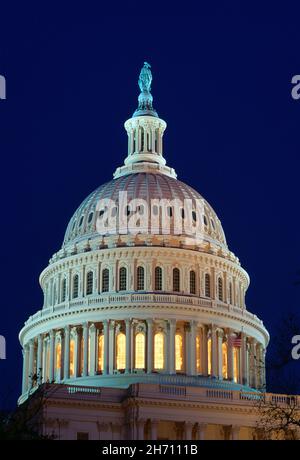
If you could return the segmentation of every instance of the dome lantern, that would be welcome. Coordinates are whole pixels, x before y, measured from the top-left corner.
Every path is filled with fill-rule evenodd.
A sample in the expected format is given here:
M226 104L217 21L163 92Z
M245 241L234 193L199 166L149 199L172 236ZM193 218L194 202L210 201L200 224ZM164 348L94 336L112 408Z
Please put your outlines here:
M152 75L149 64L145 62L140 74L138 82L141 92L138 99L138 107L131 118L126 121L124 125L128 136L128 153L123 166L118 168L114 174L115 178L132 173L141 172L158 172L176 178L177 176L174 169L166 166L166 161L163 155L163 135L167 125L165 121L159 118L157 113L152 106L153 98L151 92Z

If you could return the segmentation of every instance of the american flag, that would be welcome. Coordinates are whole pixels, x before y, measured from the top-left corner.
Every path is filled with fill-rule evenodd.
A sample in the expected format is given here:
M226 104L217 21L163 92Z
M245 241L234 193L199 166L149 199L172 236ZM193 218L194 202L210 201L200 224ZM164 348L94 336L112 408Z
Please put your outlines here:
M239 336L230 336L229 339L229 344L233 347L241 347L242 343L242 341L241 334L237 335Z

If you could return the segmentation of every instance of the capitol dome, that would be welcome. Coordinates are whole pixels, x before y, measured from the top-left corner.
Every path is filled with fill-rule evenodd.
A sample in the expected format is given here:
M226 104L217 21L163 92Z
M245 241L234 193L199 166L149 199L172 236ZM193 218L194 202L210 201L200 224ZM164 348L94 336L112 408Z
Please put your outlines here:
M217 389L238 389L250 391L265 388L265 354L269 336L261 320L246 307L245 297L249 284L249 277L235 254L228 248L221 223L211 206L193 188L178 180L174 169L168 166L163 155L163 135L167 125L153 108L150 90L152 76L149 65L145 65L140 74L139 84L141 91L138 108L125 125L128 138L128 153L123 165L117 168L112 179L95 190L80 205L69 222L62 246L52 257L40 276L40 283L44 297L44 305L26 321L20 333L24 359L21 403L42 383L51 382L84 387L104 387L125 388L136 383L183 385Z
M174 178L159 172L147 172L131 173L112 180L99 187L84 200L73 215L68 225L63 244L63 248L87 239L91 240L99 237L96 224L101 209L97 209L97 205L102 200L109 199L118 204L119 194L127 191L128 208L125 209L126 216L130 217L130 203L136 198L144 200L149 210L148 220L148 224L147 228L140 228L138 233L148 233L153 213L157 212L155 204L151 206L151 201L156 200L165 199L171 202L174 199L183 204L185 200L191 199L192 208L196 209L195 203L198 200L203 203L203 209L204 213L199 217L203 219L203 230L202 235L204 241L217 245L221 248L227 248L225 237L220 221L211 206L204 200L200 194L191 187L184 183ZM179 206L179 217L184 218L184 208ZM196 212L191 209L191 220L197 220ZM170 235L179 234L174 231L174 225L170 225ZM164 229L160 226L157 233L162 234ZM174 217L176 210L168 211ZM181 236L185 235L183 226ZM118 212L118 205L115 210ZM111 232L107 231L106 236Z

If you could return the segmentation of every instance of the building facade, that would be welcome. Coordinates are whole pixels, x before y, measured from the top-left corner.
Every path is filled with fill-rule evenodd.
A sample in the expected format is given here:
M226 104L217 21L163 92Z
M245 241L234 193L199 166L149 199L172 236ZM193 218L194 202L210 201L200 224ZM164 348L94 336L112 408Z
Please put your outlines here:
M23 383L19 403L23 402L42 385L46 385L49 398L45 409L43 431L53 431L60 439L70 439L79 436L99 439L156 439L251 438L256 419L252 407L255 396L265 389L265 354L269 336L261 320L246 308L245 297L250 280L238 259L228 248L220 220L208 202L195 190L179 180L173 168L167 166L163 153L163 135L167 125L154 110L151 89L152 76L149 64L145 63L139 78L140 92L137 111L125 123L128 139L128 153L123 166L116 169L113 179L98 188L85 199L70 220L61 249L53 255L40 277L44 298L43 308L28 319L19 334L23 352Z

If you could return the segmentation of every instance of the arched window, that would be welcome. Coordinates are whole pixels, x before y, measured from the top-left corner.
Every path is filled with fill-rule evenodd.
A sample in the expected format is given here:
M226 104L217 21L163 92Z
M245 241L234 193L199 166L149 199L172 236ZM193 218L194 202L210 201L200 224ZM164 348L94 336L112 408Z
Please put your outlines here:
M210 297L211 295L211 289L210 280L210 276L207 272L205 275L205 295L206 297Z
M196 338L196 367L197 373L201 373L201 340L199 335L197 335Z
M73 293L72 297L73 299L78 297L79 283L79 277L77 273L75 276L74 274L73 281Z
M145 367L145 334L142 332L140 332L136 334L135 339L135 368L138 369L144 369Z
M183 369L183 338L181 334L176 334L175 337L175 367L176 371L182 371Z
M232 284L230 281L229 288L229 303L232 304L233 302L233 293Z
M97 371L99 372L103 372L104 364L104 336L105 335L101 334L98 336L97 353Z
M222 344L222 377L225 379L229 378L228 377L228 373L227 356L227 344L228 343L224 342Z
M233 368L234 372L234 382L237 383L239 379L239 348L235 347L233 349L233 354L234 364Z
M174 268L173 271L173 291L178 292L180 291L180 272L178 268Z
M119 271L119 290L122 291L127 289L127 271L125 267L121 267Z
M144 267L140 266L138 267L137 268L137 290L144 290Z
M155 290L157 291L161 291L162 289L162 268L160 267L156 267L155 270Z
M59 341L56 345L55 360L55 366L57 371L61 369L61 344Z
M165 344L165 337L163 333L161 332L157 332L154 337L154 367L156 370L160 370L164 369L164 364Z
M219 277L218 280L218 299L221 301L223 301L223 281L221 277Z
M208 375L211 375L212 369L212 342L210 337L207 342L208 361Z
M61 301L64 302L65 302L66 298L66 279L65 277L62 281L61 292Z
M123 369L121 370L125 369L126 365L126 337L124 333L120 332L117 336L116 345L116 367L118 370Z
M196 276L195 271L191 270L193 271L190 271L190 293L192 294L196 294Z
M89 295L93 293L93 278L94 278L92 270L87 273L86 282L86 295Z
M75 340L72 338L71 337L70 344L70 365L69 367L70 377L74 377L75 373L75 364L74 366L75 360Z
M102 292L108 292L109 290L109 270L108 268L104 268L102 272Z

